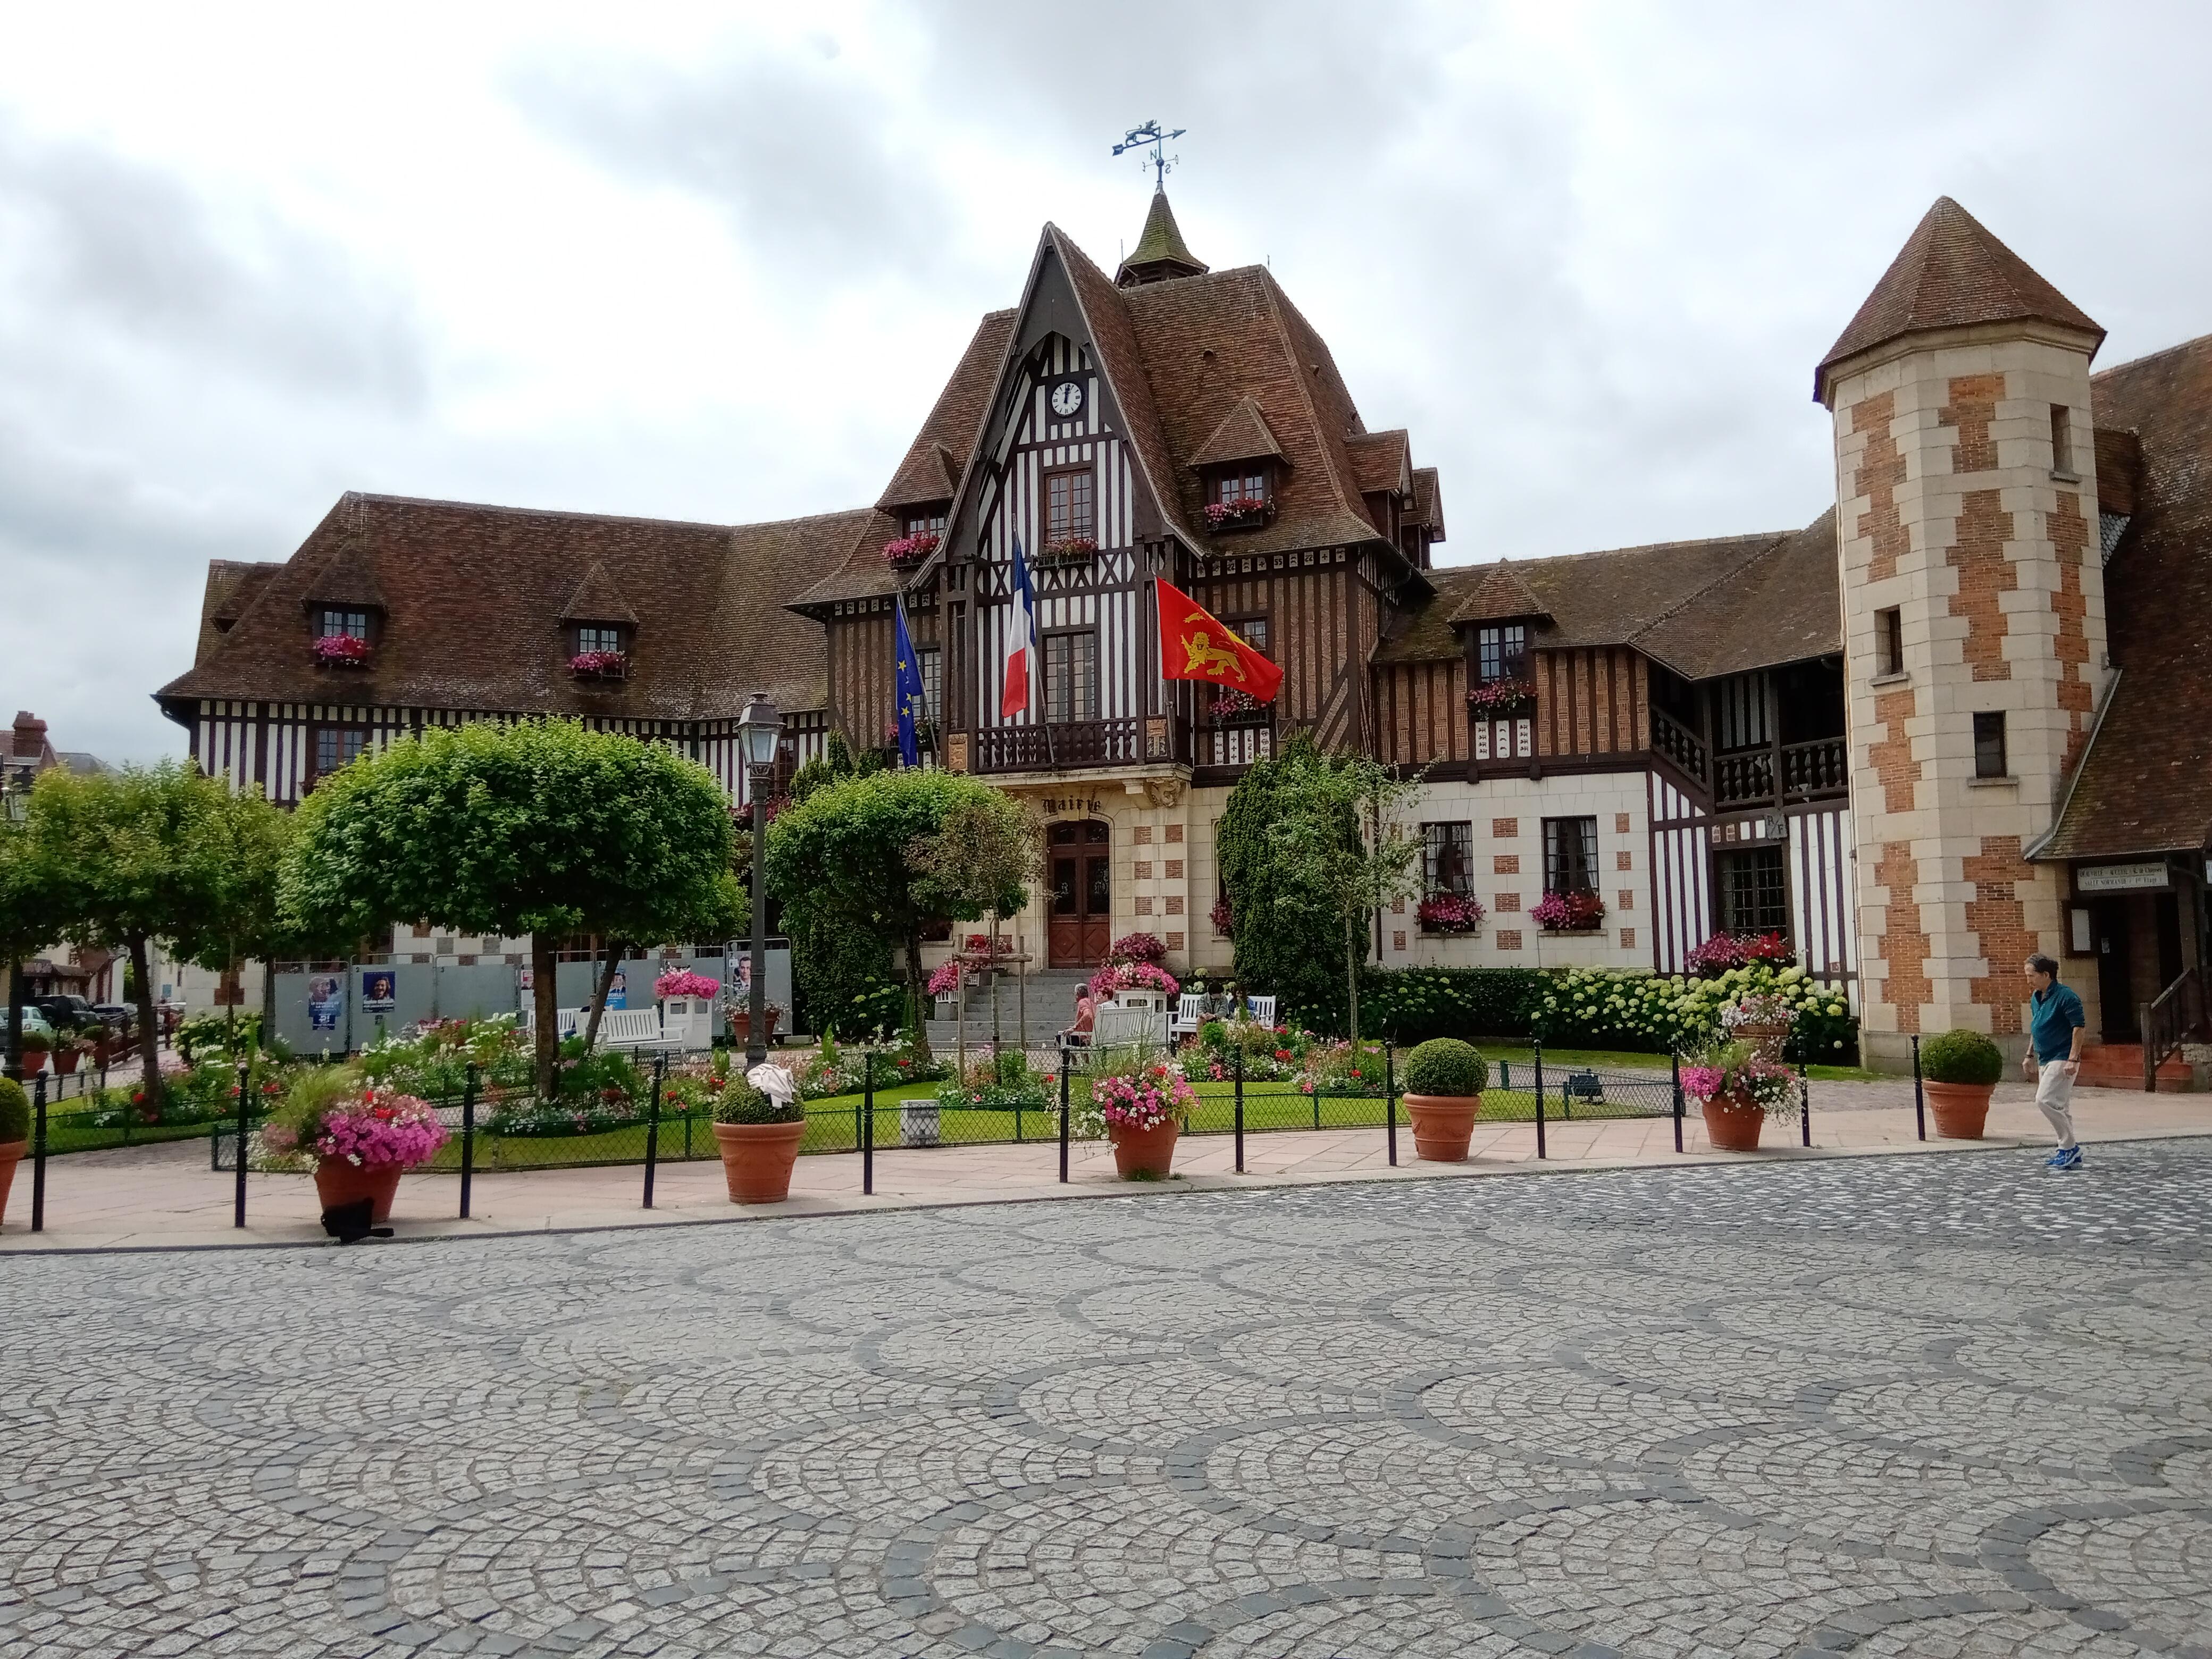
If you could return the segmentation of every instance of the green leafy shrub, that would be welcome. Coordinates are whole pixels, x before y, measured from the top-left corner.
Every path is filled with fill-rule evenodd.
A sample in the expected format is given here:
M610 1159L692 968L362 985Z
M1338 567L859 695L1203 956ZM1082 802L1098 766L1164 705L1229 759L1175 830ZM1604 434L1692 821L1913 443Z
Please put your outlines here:
M1403 1047L1438 1036L1526 1038L1530 1033L1530 1008L1545 988L1548 975L1534 969L1480 968L1419 968L1394 969L1368 969L1361 981L1362 1024Z
M1404 1091L1412 1095L1462 1097L1480 1095L1487 1082L1487 1066L1483 1056L1467 1042L1449 1038L1434 1038L1419 1044L1408 1054L1402 1076Z
M787 1105L779 1103L740 1076L730 1079L715 1106L714 1121L727 1125L764 1125L803 1121L805 1115L803 1107L796 1099Z
M2002 1056L1996 1044L1986 1035L1964 1029L1952 1029L1923 1042L1920 1053L1922 1073L1928 1080L1944 1084L1978 1085L1996 1084L2002 1074Z
M32 1115L29 1101L20 1084L9 1079L0 1078L0 1145L26 1141L29 1138Z
M174 1045L188 1061L216 1055L235 1055L258 1047L260 1025L259 1013L236 1012L234 1021L230 1012L219 1010L198 1012L181 1021L174 1036Z

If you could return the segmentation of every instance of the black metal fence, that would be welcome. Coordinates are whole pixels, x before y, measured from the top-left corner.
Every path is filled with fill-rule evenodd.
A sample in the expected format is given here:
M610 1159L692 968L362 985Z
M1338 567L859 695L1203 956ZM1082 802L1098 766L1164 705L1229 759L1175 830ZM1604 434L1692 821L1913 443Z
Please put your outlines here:
M892 1082L878 1089L873 1054L866 1055L860 1095L806 1103L801 1153L860 1153L862 1193L872 1194L876 1150L1003 1144L1056 1146L1060 1181L1068 1182L1072 1141L1079 1136L1097 1052L1069 1046L1048 1071L1024 1065L1012 1081L963 1090ZM651 1208L657 1167L664 1163L719 1158L711 1107L686 1108L665 1101L665 1058L656 1063L642 1110L561 1103L553 1108L478 1094L473 1067L461 1098L432 1103L450 1138L427 1169L459 1175L459 1215L469 1217L477 1172L641 1164L642 1206ZM1236 1137L1235 1169L1243 1173L1248 1133L1383 1127L1390 1164L1399 1164L1399 1128L1410 1125L1399 1086L1396 1051L1385 1044L1381 1079L1315 1085L1302 1078L1246 1079L1240 1063L1224 1079L1200 1083L1184 1133ZM1548 1136L1559 1127L1608 1118L1672 1118L1674 1151L1683 1151L1686 1103L1677 1058L1667 1071L1549 1064L1539 1046L1495 1060L1479 1121L1533 1123L1538 1158L1548 1157ZM243 1228L254 1136L264 1122L241 1066L235 1115L221 1122L179 1127L179 1133L208 1136L211 1170L234 1173L235 1224ZM47 1158L67 1147L66 1115L50 1113L44 1075L33 1080L32 1231L44 1229ZM1799 1117L1802 1145L1811 1146L1809 1089L1800 1072Z

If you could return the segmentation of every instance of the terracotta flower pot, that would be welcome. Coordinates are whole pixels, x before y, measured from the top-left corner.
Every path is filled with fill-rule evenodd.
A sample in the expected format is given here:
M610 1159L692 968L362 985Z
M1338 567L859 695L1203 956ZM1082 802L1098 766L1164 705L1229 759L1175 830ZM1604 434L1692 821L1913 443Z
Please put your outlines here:
M1109 1123L1109 1136L1114 1146L1118 1175L1125 1179L1139 1176L1164 1179L1170 1176L1180 1126L1170 1119L1150 1129L1139 1130Z
M712 1125L724 1167L730 1201L743 1204L780 1202L787 1198L792 1173L806 1126L803 1120L791 1123Z
M731 1036L737 1043L743 1044L748 1042L750 1036L749 1009L732 1010L726 1017ZM764 1041L773 1042L781 1017L781 1010L771 1007L766 1012Z
M0 1144L0 1224L4 1222L8 1197L17 1164L27 1152L29 1144L27 1140Z
M1955 1084L1926 1081L1923 1085L1927 1103L1933 1111L1939 1139L1978 1139L1984 1136L1986 1118L1995 1085Z
M1788 1024L1737 1024L1729 1034L1735 1039L1747 1043L1764 1057L1779 1062L1791 1028Z
M398 1164L356 1165L341 1158L319 1159L314 1173L319 1202L325 1210L366 1198L371 1200L373 1221L388 1222L403 1170Z
M1481 1097L1435 1097L1409 1093L1401 1097L1413 1123L1417 1158L1424 1161L1461 1162L1468 1157L1472 1130L1481 1105Z
M1766 1114L1755 1103L1717 1097L1702 1103L1710 1145L1716 1150L1746 1152L1757 1149Z
M59 1075L72 1075L76 1069L80 1058L79 1051L73 1048L53 1050L52 1056L55 1072Z

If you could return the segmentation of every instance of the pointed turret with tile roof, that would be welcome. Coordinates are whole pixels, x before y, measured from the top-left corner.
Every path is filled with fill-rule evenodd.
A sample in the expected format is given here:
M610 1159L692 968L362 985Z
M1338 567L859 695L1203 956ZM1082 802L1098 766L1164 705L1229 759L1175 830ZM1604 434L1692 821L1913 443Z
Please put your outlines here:
M1139 243L1122 262L1115 278L1118 286L1127 288L1172 278L1206 274L1210 267L1193 254L1183 240L1163 188L1156 190Z
M1930 209L1816 369L1814 400L1827 403L1837 365L1909 334L1996 322L2040 321L2091 337L2092 354L2106 331L1953 199L1943 196Z

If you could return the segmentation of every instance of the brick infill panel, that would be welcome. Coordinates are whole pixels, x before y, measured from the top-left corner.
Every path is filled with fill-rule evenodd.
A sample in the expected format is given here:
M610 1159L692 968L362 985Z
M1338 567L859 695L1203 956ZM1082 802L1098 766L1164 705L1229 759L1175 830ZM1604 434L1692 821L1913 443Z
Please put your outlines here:
M1890 430L1895 416L1895 393L1887 392L1863 399L1851 409L1851 432L1867 434L1867 441L1853 477L1853 494L1868 498L1869 508L1856 520L1855 533L1872 543L1868 580L1880 581L1895 574L1898 561L1909 549L1909 533L1895 503L1895 489L1906 480L1906 463Z
M2088 719L2093 702L2089 648L2086 630L2086 598L2083 589L2084 562L2091 532L2076 492L2057 491L2056 507L2048 520L2049 533L2058 568L2059 583L2051 605L2059 622L2052 654L2060 665L2060 679L2056 696L2058 706L2068 713L2071 723L2063 774L2069 775L2087 736Z
M1905 726L1915 712L1916 693L1910 686L1877 696L1875 718L1885 734L1869 746L1868 758L1883 793L1884 809L1891 812L1910 812L1915 806L1915 787L1921 776L1921 765L1913 758L1911 741Z
M1897 1015L1899 1032L1912 1035L1921 1030L1922 1008L1929 1001L1932 987L1926 970L1930 939L1921 928L1920 908L1914 896L1918 871L1908 842L1884 842L1875 872L1875 882L1889 890L1877 947L1887 968L1881 1000L1892 1006Z
M1949 615L1966 619L1968 632L1961 647L1974 681L2002 681L2010 678L2010 666L2003 656L2003 642L2009 628L1998 596L2019 587L2018 571L2004 553L2014 529L2013 514L2002 506L2000 491L1990 489L1966 492L1956 526L1956 542L1946 553L1946 562L1959 571L1958 590L1948 600Z
M1962 875L1975 885L1976 896L1966 904L1966 925L1976 933L1989 973L1970 979L1970 1001L1991 1009L1991 1031L2002 1035L2020 1033L2025 990L2020 965L2041 947L2037 936L2026 922L2021 891L2035 879L2033 869L2022 856L2021 838L2016 836L1983 836L1980 854L1963 860Z
M1997 403L2005 392L2005 380L2002 373L1954 377L1948 382L1947 404L1938 413L1939 424L1957 430L1958 440L1952 448L1953 474L1956 475L1993 470L1997 465L1996 450L1990 432Z

